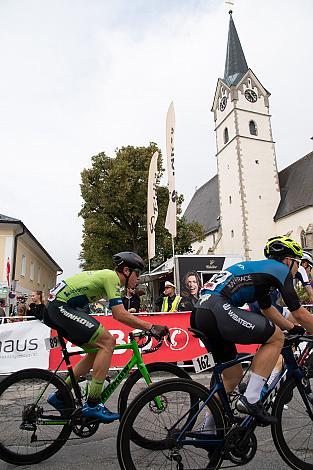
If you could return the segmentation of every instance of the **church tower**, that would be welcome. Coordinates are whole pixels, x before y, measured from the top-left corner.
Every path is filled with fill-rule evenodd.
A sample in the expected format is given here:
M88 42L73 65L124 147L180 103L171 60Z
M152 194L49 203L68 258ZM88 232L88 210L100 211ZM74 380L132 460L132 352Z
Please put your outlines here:
M218 181L221 221L221 239L217 246L216 253L227 253L240 254L247 260L261 258L266 240L275 232L273 218L280 201L280 194L275 149L272 135L271 122L271 117L269 113L269 99L270 93L266 90L247 64L230 10L230 16L227 48L224 77L218 80L212 110L214 114L216 136Z

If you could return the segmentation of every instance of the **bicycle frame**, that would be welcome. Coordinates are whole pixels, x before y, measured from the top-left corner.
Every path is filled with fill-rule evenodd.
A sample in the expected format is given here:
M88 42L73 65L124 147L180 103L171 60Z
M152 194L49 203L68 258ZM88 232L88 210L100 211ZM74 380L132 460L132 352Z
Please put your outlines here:
M212 447L224 447L224 439L218 439L214 434L208 435L198 432L187 431L193 424L196 420L199 414L215 394L217 394L222 405L225 414L231 427L239 423L231 408L230 402L226 393L221 375L224 369L253 358L253 355L248 355L225 363L217 364L213 369L215 384L209 391L208 396L199 409L196 409L197 404L185 413L172 427L173 430L189 413L194 407L195 413L191 419L187 421L177 437L177 442L186 445ZM307 412L311 420L313 420L313 404L308 398L306 392L306 388L311 386L304 383L304 376L300 368L303 363L302 358L307 357L313 346L313 337L303 337L308 343L301 355L298 362L294 356L291 342L282 348L282 354L285 362L285 366L275 378L260 401L269 408L284 378L295 377L298 390L306 407ZM248 415L238 425L241 429L254 431L256 425L256 420L252 417Z
M143 360L140 350L133 334L130 334L130 343L115 346L114 350L132 350L133 353L131 358L119 373L101 393L101 400L104 404L121 383L123 379L127 377L134 366L137 366L144 379L148 385L152 383L151 377ZM70 352L67 350L65 341L63 337L59 337L62 353L62 358L54 372L53 376L57 374L63 362L65 362L71 381L74 393L76 406L82 405L82 399L81 390L74 376L73 369L70 361L70 357L87 352L83 350ZM40 422L43 424L50 425L55 424L67 424L70 420L59 419L51 420L49 417L49 420ZM44 393L50 382L49 382L37 398L34 404L37 405L37 404ZM158 407L162 409L161 400L157 397L155 401Z

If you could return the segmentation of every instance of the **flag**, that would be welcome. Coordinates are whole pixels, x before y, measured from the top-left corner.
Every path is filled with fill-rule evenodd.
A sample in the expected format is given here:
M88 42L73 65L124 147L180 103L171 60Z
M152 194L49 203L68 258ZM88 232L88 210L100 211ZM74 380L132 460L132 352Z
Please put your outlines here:
M10 274L11 268L10 264L10 260L8 257L7 262L6 269L6 273L7 283L9 287L10 285Z
M175 116L173 101L168 110L166 120L166 143L167 161L168 179L169 201L165 224L165 228L170 232L173 238L177 237L176 236L176 197L175 182L174 147Z
M148 243L148 260L152 259L155 255L155 231L158 214L157 195L156 191L158 171L157 167L158 157L158 152L155 152L152 156L149 169L148 184L147 209L147 221Z

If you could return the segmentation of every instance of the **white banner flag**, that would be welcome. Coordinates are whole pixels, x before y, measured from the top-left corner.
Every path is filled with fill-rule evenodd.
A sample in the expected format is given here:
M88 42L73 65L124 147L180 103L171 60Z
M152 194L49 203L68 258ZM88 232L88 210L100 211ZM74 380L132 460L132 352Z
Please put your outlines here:
M175 116L174 108L173 101L168 110L166 120L166 145L167 159L168 181L169 198L169 202L165 224L165 228L170 232L173 238L177 237L176 236L176 215L177 211L176 206L175 174L174 147Z
M50 328L45 325L38 320L30 320L32 321L9 323L0 326L0 374L4 374L14 372L23 369L36 367L48 369L49 365L49 351L46 350L44 339L50 336Z
M149 169L148 184L147 209L147 222L148 244L148 260L152 259L155 255L155 232L158 215L157 193L156 192L158 171L157 167L158 157L158 152L155 152L152 156Z

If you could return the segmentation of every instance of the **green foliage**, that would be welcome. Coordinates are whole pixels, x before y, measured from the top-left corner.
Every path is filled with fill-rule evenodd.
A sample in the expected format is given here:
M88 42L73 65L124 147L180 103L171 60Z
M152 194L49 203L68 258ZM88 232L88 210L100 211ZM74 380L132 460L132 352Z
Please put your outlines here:
M84 220L82 250L80 256L82 269L100 269L112 267L112 255L117 252L128 250L138 252L143 258L147 259L147 184L149 168L152 155L155 151L159 151L158 168L158 185L163 173L161 152L153 142L147 147L135 147L129 146L117 149L115 158L110 158L104 152L92 157L92 167L81 172L81 194L84 201L82 208L79 214ZM158 186L157 190L158 206L159 213L156 228L156 257L152 260L155 267L172 255L171 237L164 225L168 204L168 189L163 186ZM204 236L202 225L196 223L188 224L184 218L178 216L177 225L177 237L175 241L175 254L181 254L191 252L191 241L196 240L202 240ZM178 213L180 215L183 196L179 194L177 203Z
M299 298L301 304L309 304L311 303L310 298L307 292L303 286L301 285L296 287L296 291Z

